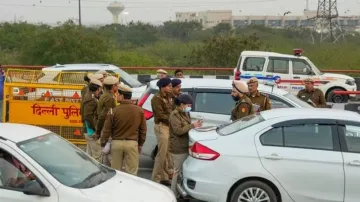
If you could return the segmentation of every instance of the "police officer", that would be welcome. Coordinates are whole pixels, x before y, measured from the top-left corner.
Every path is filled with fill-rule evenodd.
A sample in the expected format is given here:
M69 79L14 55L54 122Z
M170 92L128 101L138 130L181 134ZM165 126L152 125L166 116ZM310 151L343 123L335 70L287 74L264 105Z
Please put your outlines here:
M94 74L102 74L104 79L108 76L108 75L107 71L106 71L102 69L100 70L99 70Z
M90 80L90 75L89 74L84 76L84 80L86 83L86 84L81 90L81 97L85 97L84 96L87 91Z
M171 79L167 77L161 79L156 83L159 88L159 92L155 94L151 101L152 110L154 114L154 123L155 121L154 131L157 138L157 145L158 149L154 164L154 167L152 175L152 180L159 183L159 182L165 185L171 185L171 182L169 180L169 176L172 172L168 170L169 165L168 165L170 157L168 150L169 140L169 117L172 111L172 107L173 101L171 97L172 89Z
M95 79L91 79L88 87L89 89L87 93L85 95L82 100L84 110L83 111L85 126L85 134L84 134L87 144L87 153L95 159L99 161L100 162L101 153L100 149L101 149L100 145L97 142L95 136L94 138L94 133L96 129L97 117L97 110L99 94L101 90L102 84L99 80Z
M239 119L255 113L251 100L245 95L248 93L248 87L246 82L242 81L236 81L238 80L234 81L232 85L233 87L231 95L236 103L236 104L231 113L231 121L235 121Z
M111 146L110 155L111 167L120 171L123 165L123 159L125 164L125 172L137 176L139 164L139 154L146 137L146 122L142 108L136 105L132 104L131 100L132 94L132 89L128 86L124 84L120 84L118 88L119 95L121 101L119 105L109 111L104 125L103 134L101 137L101 143L103 148L111 136Z
M252 77L247 81L249 91L248 96L254 106L255 105L257 109L258 107L257 111L261 111L270 110L271 108L271 104L270 100L268 96L259 92L258 89L258 80L256 77Z
M114 108L116 105L116 96L118 89L119 79L113 76L107 76L104 80L104 92L101 96L99 100L97 109L98 121L97 123L95 137L100 138L101 134L104 124L106 116L110 109ZM108 161L107 156L104 155L105 158L103 158L104 162L103 163L108 166L110 166L110 162Z
M172 88L172 95L171 93L173 100L175 100L181 93L181 85L182 81L179 79L173 79L171 80ZM172 111L173 110L175 110L176 106L174 101L173 103Z
M175 78L184 78L184 74L183 70L179 69L177 69L176 71L175 69L174 75L175 73Z
M299 91L297 95L298 98L304 101L317 108L327 108L326 102L324 94L320 89L316 88L314 88L314 80L310 78L306 78L304 81L305 89Z
M182 165L185 160L188 156L188 152L189 148L188 144L189 142L189 135L188 133L191 129L199 127L202 125L202 121L199 120L191 123L191 119L188 113L192 107L193 101L192 97L188 94L180 94L175 100L176 105L176 109L172 112L169 119L170 129L170 143L169 150L172 156L172 159L174 163L174 175L172 181L171 188L178 199L177 201L182 201L176 187L178 175L180 173Z
M157 79L159 79L167 77L167 73L168 75L167 71L163 70L164 69L161 69L157 70Z

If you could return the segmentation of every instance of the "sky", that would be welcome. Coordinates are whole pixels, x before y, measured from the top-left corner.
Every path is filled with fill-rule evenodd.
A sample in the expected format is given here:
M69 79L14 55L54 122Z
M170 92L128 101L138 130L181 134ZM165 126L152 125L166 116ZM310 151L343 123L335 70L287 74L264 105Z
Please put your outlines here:
M170 20L175 20L175 12L185 12L192 11L196 12L210 10L232 10L234 15L281 15L285 12L290 11L292 15L301 15L306 5L306 0L124 0L120 1L125 7L124 12L129 13L126 15L120 13L119 20L125 23L131 21L141 21L156 24ZM55 24L58 22L63 22L69 19L78 19L78 0L0 0L0 22L19 20L35 23L40 22L50 24ZM113 0L81 0L82 9L82 23L87 25L102 24L108 24L112 22L112 15L106 8ZM360 0L338 0L338 5L339 15L360 15ZM318 0L309 0L309 4L310 10L316 10Z

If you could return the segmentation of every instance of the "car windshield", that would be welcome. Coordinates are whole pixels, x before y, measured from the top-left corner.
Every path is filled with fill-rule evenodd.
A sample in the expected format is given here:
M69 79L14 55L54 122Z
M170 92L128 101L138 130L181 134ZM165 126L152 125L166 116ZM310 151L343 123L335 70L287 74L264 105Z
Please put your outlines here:
M240 119L232 123L220 128L217 130L218 134L225 136L228 135L232 134L236 132L244 129L251 126L261 122L265 120L264 119L260 114L253 114Z
M124 71L119 68L112 71L115 72L113 73L119 74L122 79L128 83L128 86L129 84L131 88L134 88L142 86L143 84L137 80L132 76L131 75Z
M80 189L93 187L106 181L115 175L116 171L103 166L80 149L53 133L52 133L18 143L17 146L62 184L71 187Z
M319 70L311 61L312 60L307 60L307 62L311 65L311 69L316 73L314 74L320 75L325 74Z
M288 94L283 95L287 98L297 104L302 108L312 108L314 107L309 104L298 98L290 93L286 93Z

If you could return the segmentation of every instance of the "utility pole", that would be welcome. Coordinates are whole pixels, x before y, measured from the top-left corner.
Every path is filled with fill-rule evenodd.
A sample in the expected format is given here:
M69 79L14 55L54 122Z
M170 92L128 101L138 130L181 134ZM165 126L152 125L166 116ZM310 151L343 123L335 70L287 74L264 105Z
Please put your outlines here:
M82 25L81 20L81 0L78 0L78 6L79 12L78 10L79 18L79 26L81 26Z
M341 38L345 39L344 33L339 23L338 18L337 0L318 0L318 3L317 14L315 18L313 29L311 34L312 42L312 43L316 43L316 41L322 42L329 41L335 43L339 42L340 37Z

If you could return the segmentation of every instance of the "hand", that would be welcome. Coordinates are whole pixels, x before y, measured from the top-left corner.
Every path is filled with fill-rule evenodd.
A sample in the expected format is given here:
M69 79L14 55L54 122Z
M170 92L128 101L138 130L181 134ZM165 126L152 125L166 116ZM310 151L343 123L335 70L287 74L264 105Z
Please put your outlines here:
M142 150L142 146L138 146L138 150L139 154L140 154Z
M199 120L193 123L193 124L195 128L201 127L202 125L202 121Z

